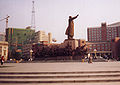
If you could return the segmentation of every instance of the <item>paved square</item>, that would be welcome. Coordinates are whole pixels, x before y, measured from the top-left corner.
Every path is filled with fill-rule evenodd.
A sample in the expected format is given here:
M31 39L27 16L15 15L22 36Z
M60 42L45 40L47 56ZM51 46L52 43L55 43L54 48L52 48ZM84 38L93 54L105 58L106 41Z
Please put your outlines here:
M91 64L90 64L86 62L82 63L83 62L63 62L65 63L61 62L63 63L57 62L59 63L55 62L57 63L5 63L3 67L1 65L0 68L0 72L10 72L8 71L15 72L26 72L24 71L29 72L51 72L49 71L54 72L62 72L60 71L64 72L77 71L120 71L120 62L94 62Z
M54 63L6 63L2 66L0 66L0 85L120 85L120 62L94 62L91 64L90 64L86 62L82 63L83 62L65 62L59 63L61 62L58 62Z

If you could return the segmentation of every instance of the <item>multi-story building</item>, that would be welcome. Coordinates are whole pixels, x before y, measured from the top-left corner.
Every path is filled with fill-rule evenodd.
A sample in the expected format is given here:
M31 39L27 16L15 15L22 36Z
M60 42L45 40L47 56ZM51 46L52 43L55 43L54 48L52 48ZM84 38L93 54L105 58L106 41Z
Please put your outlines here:
M98 52L103 53L108 53L106 54L111 53L112 53L112 42L111 41L117 37L120 37L120 22L116 22L118 23L109 24L111 25L106 25L106 23L102 23L101 26L102 27L89 27L87 30L88 38L88 42L87 43L89 48L89 52L92 52L96 49Z
M35 33L33 41L35 42L33 43L25 44L23 50L23 56L25 60L26 58L26 60L30 59L32 47L32 45L36 43L36 44L39 43L43 44L47 44L47 45L52 43L52 34L50 33L49 32L47 36L45 33L45 31L39 31Z
M50 33L49 32L47 36L45 33L45 31L39 31L35 33L35 43L40 43L46 41L44 42L52 43L52 34Z
M4 33L0 33L0 41L5 41L5 34Z
M6 40L9 44L9 57L14 57L12 55L12 51L15 50L17 51L19 48L19 52L21 52L21 54L23 50L23 46L26 44L34 42L32 41L34 37L35 30L29 29L14 28L7 28L6 31Z
M116 38L114 37L120 37L120 22L112 24L109 25L106 25L106 23L102 23L101 26L102 27L91 27L87 29L88 37L88 41L111 41L111 40Z
M4 55L5 62L8 58L8 42L2 41L0 41L0 59L2 55L3 57Z

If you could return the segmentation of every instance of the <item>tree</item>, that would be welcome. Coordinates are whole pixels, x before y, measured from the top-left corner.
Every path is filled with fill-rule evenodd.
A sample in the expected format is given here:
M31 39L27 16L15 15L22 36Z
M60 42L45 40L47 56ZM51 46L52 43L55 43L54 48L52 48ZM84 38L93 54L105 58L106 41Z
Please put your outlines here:
M65 56L72 56L72 47L68 44L65 48Z
M21 52L16 52L16 50L14 48L11 53L11 54L13 57L14 58L17 60L20 60L22 56L20 55L22 55Z
M83 56L87 55L87 48L84 47L87 45L85 45L77 47L75 51L75 55Z

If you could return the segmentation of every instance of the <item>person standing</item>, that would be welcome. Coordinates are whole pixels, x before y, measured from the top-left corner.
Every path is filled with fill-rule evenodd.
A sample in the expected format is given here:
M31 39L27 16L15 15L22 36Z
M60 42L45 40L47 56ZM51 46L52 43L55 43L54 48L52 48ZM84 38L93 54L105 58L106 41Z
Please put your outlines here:
M3 65L4 61L4 56L2 56L1 59L1 65Z
M88 57L88 63L92 63L92 57L89 52Z

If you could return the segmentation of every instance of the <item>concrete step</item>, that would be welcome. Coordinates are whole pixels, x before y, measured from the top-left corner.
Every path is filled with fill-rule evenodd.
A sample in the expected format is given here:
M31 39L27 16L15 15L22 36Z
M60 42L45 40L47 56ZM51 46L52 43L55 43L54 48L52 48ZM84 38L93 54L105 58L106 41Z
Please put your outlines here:
M28 84L28 83L32 84L37 83L35 84L40 83L46 83L44 84L53 83L64 83L62 84L69 83L101 83L106 82L104 83L111 82L119 82L120 84L120 71L82 71L84 72L80 71L82 72L0 72L0 85L3 84L7 83L16 84Z
M13 77L9 78L0 78L0 82L1 80L4 81L8 80L13 81L25 81L23 80L29 81L33 80L36 81L40 81L38 80L45 81L57 81L61 80L59 81L70 80L104 80L102 79L107 80L109 80L114 79L112 80L116 79L114 80L119 79L120 79L120 76L114 77L115 76L111 76L109 77L74 77L76 78L72 77L59 77L61 78L55 77L57 78L53 77L55 78L51 77L39 77L35 78L33 77L29 78L31 77L25 78L11 78Z
M98 78L103 77L120 77L120 73L118 74L119 73L115 74L116 73L112 74L75 74L77 75L71 74L69 74L65 75L67 74L61 75L57 75L59 74L54 75L56 74L52 75L47 75L49 74L45 75L0 75L0 79L4 79L3 78L5 79L10 79L10 78L14 79L12 78L17 79L15 78L19 79L23 78L26 79L30 79L43 78L93 78L100 77Z
M112 82L114 83L110 82L105 83L107 82L102 82L100 83L27 83L29 84L25 83L14 83L16 84L12 83L13 84L9 83L3 83L0 85L120 85L120 82Z
M59 74L0 74L0 78L2 76L6 76L4 77L8 76L12 77L10 76L19 76L17 77L22 76L29 76L27 77L32 76L37 76L35 77L39 76L37 77L42 76L106 76L104 75L109 76L113 76L111 75L115 76L119 76L120 74L120 73L96 73L98 74L94 73L89 73L85 74L61 74L63 75Z
M102 70L104 71L73 71L65 72L61 72L55 71L57 72L53 71L55 72L0 72L0 76L2 74L6 75L7 73L7 75L10 74L14 75L19 74L87 74L100 73L120 73L120 71L106 71Z
M0 83L96 83L109 82L120 82L120 79L114 78L110 79L112 78L106 79L107 78L103 79L59 79L55 80L57 79L53 80L55 79L50 80L52 79L44 80L40 79L42 80L38 79L40 80L37 79L33 80L34 79L26 79L28 80L23 79L19 80L17 79L13 80L11 79L7 80L3 79L2 81L0 78Z

